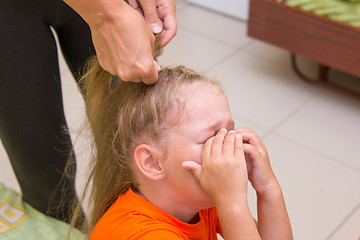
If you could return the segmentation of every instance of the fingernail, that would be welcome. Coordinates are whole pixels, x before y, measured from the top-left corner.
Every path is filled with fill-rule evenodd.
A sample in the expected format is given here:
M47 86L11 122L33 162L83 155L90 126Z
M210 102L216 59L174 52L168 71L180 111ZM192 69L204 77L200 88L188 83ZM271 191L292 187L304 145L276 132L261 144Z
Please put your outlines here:
M151 29L153 32L154 33L160 33L162 30L162 28L160 24L158 23L152 23L151 25Z
M228 133L228 134L231 133L235 133L235 131L234 130L230 130Z
M224 128L220 129L220 131L226 132L228 131Z
M236 136L236 139L241 138L241 135L240 134L236 134L235 138Z

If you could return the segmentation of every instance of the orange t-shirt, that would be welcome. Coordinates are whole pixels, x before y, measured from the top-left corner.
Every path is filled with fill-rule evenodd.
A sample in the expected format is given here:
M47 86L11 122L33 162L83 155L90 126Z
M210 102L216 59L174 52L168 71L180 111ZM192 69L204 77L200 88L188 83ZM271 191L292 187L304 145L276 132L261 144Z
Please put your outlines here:
M172 216L138 195L130 189L128 192L120 196L105 213L96 225L93 231L90 240L104 239L109 240L137 239L162 240L177 240L184 239L193 240L217 240L217 233L221 232L220 224L217 217L216 208L205 209L199 212L200 221L195 224L190 224L183 222Z

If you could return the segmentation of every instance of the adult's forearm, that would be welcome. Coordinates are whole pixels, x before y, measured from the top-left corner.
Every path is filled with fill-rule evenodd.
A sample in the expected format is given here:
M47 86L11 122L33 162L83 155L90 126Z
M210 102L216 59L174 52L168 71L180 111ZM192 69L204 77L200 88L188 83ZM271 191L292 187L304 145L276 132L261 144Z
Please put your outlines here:
M121 12L125 10L130 7L123 1L121 0L63 0L71 7L91 26L99 25L104 21L108 21L117 17L121 16Z

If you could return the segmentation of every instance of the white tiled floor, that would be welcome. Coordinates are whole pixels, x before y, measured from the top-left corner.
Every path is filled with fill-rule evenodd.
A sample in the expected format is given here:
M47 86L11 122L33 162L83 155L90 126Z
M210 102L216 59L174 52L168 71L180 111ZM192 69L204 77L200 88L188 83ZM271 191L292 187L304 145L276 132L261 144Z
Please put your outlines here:
M185 65L206 73L220 80L228 96L236 125L251 127L261 136L268 148L273 167L283 188L296 240L358 240L360 236L360 100L349 97L333 91L302 82L290 68L289 55L286 51L246 36L247 23L209 11L192 6L181 0L177 0L177 8L179 25L177 37L165 48L164 54L159 60L162 65ZM84 114L82 100L77 92L75 84L65 66L62 63L65 109L73 138L77 136L79 125ZM0 153L0 181L19 191L19 188L2 147ZM85 140L79 138L74 147L81 165L87 157ZM347 80L346 85L360 89L360 80L334 71L331 76ZM314 64L310 60L302 59L301 65L311 73L314 69ZM252 211L255 209L254 197L250 196ZM83 169L79 176L85 174Z

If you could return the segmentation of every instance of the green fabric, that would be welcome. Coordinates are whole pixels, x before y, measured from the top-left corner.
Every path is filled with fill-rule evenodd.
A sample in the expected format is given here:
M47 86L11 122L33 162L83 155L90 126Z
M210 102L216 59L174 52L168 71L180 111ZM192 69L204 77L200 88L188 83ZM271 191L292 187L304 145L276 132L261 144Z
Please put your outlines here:
M69 228L69 225L63 222L43 214L35 209L27 203L23 201L22 196L0 183L0 240L20 240L18 239L27 240L62 240L66 239ZM72 232L70 239L75 240L84 238L82 233L74 229Z
M319 15L327 17L331 19L345 23L355 27L360 27L360 0L285 0L286 3L291 6L300 8L306 11L312 12Z

